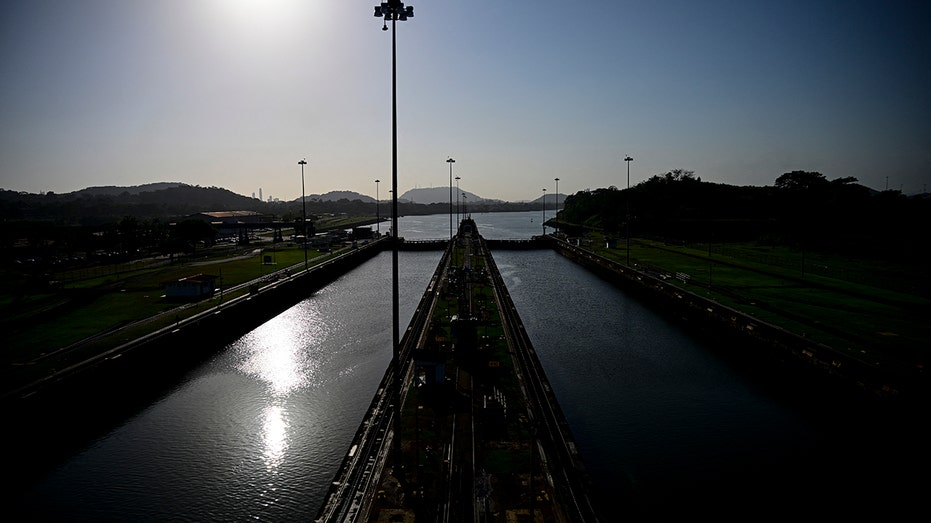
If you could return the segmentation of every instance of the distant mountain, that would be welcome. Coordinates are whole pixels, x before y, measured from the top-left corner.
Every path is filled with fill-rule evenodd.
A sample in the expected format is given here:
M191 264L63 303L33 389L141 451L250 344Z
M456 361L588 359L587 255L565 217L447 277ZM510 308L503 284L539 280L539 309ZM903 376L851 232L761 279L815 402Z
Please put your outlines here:
M313 200L327 202L333 202L345 199L349 201L359 200L368 203L375 203L375 198L352 191L331 191L323 194L306 195L307 200ZM298 198L294 201L301 202L301 198Z
M530 203L543 204L545 197L545 202L548 208L553 205L557 203L561 206L565 201L566 195L560 193L555 201L553 195L551 194L542 195L535 199L530 201Z
M52 220L70 224L90 225L118 221L125 217L171 219L200 212L216 211L248 210L265 213L269 205L258 200L237 194L223 188L193 186L180 183L155 183L138 186L120 187L94 187L68 193L58 194L51 192L44 194L32 194L0 190L0 220Z
M204 187L175 182L162 182L133 186L92 187L62 194L52 192L38 194L0 189L0 221L43 221L71 225L97 226L108 223L116 223L127 217L138 219L176 220L195 213L215 211L255 211L277 219L290 220L305 210L300 197L288 202L265 202L238 194L220 187ZM332 191L319 195L306 195L306 212L311 215L342 214L361 216L376 212L375 200L370 196L351 191ZM448 213L450 196L448 187L411 189L398 198L400 215L423 215ZM460 200L471 212L498 212L532 210L540 208L539 202L511 202L482 198L467 191L461 191ZM555 208L553 198L547 198L547 208ZM387 192L381 196L383 202L388 201L391 195Z
M399 200L406 200L412 203L423 204L450 203L450 191L449 187L435 187L433 188L417 188L409 190L399 196ZM486 199L464 190L459 189L460 198L464 196L469 204L486 203L500 203L500 200L494 200ZM453 187L452 197L454 203L457 197L457 189Z
M106 195L117 196L126 193L134 195L145 192L151 192L183 186L185 184L178 182L160 182L156 183L152 183L135 186L104 186L90 187L69 193L64 193L69 195L82 196L86 195L91 196Z

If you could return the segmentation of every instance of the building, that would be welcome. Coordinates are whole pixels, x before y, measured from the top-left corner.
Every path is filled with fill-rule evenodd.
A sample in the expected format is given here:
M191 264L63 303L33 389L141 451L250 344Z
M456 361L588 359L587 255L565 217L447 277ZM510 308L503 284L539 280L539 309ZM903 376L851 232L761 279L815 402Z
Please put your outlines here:
M352 228L352 238L357 240L368 239L373 238L373 231L371 227L364 227L361 226Z
M264 223L268 221L265 215L254 211L218 211L214 212L201 212L188 216L189 219L199 219L210 223L217 231L221 237L238 235L242 240L247 236L246 231L253 229L255 225Z
M213 296L216 289L216 281L219 276L203 274L198 274L173 281L164 282L165 290L165 297L169 299L173 299L194 300Z
M266 221L261 213L253 211L219 211L215 212L202 212L190 215L188 218L193 219L200 219L206 221L219 228L225 225L250 224L259 223Z

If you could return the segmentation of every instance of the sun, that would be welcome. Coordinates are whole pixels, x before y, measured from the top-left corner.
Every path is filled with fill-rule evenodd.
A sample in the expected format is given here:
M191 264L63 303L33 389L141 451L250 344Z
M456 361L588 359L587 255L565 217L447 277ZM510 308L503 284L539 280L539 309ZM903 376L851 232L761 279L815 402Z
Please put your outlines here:
M241 30L251 29L263 33L272 32L292 24L294 20L304 13L305 3L298 0L212 0L212 10L216 16L232 26Z

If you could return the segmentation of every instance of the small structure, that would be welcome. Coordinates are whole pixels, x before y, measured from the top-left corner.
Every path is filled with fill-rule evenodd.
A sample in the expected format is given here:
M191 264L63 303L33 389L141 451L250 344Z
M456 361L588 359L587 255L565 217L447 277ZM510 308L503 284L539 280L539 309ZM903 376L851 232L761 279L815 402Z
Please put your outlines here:
M216 289L216 281L219 276L203 274L197 274L195 275L183 278L174 281L164 282L165 288L165 298L172 299L193 300L212 296Z
M218 211L214 212L202 212L189 215L188 218L193 219L200 219L208 222L215 226L219 227L231 225L259 223L267 221L263 215L254 211Z
M269 221L266 216L254 211L217 211L215 212L201 212L190 215L186 218L203 220L211 224L218 232L219 236L225 236L238 235L240 243L248 243L251 230L265 226ZM280 234L280 229L276 237L276 241L278 241Z
M369 239L373 238L373 231L371 227L356 226L352 230L352 238L356 240Z

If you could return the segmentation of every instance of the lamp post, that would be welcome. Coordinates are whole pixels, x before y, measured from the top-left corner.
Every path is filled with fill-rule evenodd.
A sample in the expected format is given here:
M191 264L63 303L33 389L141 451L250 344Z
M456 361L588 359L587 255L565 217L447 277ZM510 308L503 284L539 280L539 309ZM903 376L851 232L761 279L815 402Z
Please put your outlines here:
M453 225L452 208L453 210L452 201L452 178L453 164L456 161L450 157L446 162L449 164L449 197L450 231L450 240L453 236Z
M397 106L396 71L396 20L404 21L414 16L413 6L405 6L400 0L388 0L374 7L374 16L383 18L384 22L383 30L387 32L387 20L392 21L392 205L392 317L393 324L392 333L393 354L392 363L395 380L394 415L394 445L395 463L400 467L401 459L401 418L400 392L402 381L400 370L399 280L398 243L399 239L398 224L397 175Z
M379 188L380 179L375 179L376 187L376 220L377 234L380 238L380 212L379 207L380 203Z
M303 244L305 267L306 272L308 268L307 250L306 223L306 206L305 197L304 174L304 166L307 164L306 159L301 159L298 163L301 167L302 191L302 216L301 233L304 237Z
M630 197L629 188L630 190L630 163L633 159L628 155L623 159L627 164L627 183L626 206L626 230L627 262L627 266L630 267L630 207L629 203Z
M558 185L559 179L557 176L555 179L555 190L556 188L555 197L555 203L556 201L554 217L557 219L556 228L556 233L558 236L558 206L559 208L558 202L559 196Z
M545 195L546 197L546 187L541 190L543 191L542 204L542 224L543 236L545 236L545 230L546 226L545 223L546 219L545 217L546 215L545 210L546 212L545 206L546 200Z
M459 184L460 176L455 176L456 184L456 218L457 228L460 221L460 201L461 193L459 188Z

